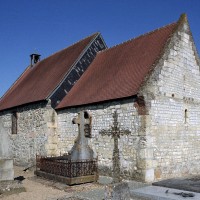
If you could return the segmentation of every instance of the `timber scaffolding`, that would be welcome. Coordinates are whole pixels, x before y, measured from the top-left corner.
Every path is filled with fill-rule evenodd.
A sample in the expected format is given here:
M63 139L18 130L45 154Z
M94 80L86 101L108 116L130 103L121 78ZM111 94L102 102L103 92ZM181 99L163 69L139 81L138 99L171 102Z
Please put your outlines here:
M68 185L80 184L82 183L93 182L98 180L98 168L97 159L83 160L78 160L74 161L69 159L68 156L49 157L45 157L37 155L36 156L36 169L35 174L38 176L57 181L64 183Z

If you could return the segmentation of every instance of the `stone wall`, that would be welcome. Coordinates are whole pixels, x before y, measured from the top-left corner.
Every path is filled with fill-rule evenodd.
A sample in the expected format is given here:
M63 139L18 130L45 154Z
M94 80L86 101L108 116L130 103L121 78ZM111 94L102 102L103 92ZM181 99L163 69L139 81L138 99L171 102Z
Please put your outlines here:
M71 124L71 120L80 109L85 109L90 111L93 117L93 136L91 143L99 158L99 168L104 172L111 175L113 140L107 136L103 136L99 135L99 131L107 128L112 125L112 114L116 108L119 115L119 122L122 127L127 128L131 131L131 136L122 136L119 143L121 164L122 176L131 179L139 179L148 182L167 178L193 174L199 174L200 148L200 85L199 60L187 22L183 23L180 23L166 47L164 52L161 57L153 68L154 69L145 80L138 94L137 99L128 100L128 102L119 101L81 108L59 111L58 116L59 148L61 152L67 152L71 148L77 132L77 128Z
M153 150L152 164L151 167L154 172L154 180L164 179L172 177L182 176L192 174L199 174L200 150L200 81L199 62L191 34L187 22L184 22L174 34L162 58L157 65L153 73L149 76L139 94L143 95L149 111L148 120L146 124L146 128L145 132L147 140L147 146L151 146Z
M57 155L57 151L56 130L57 123L56 122L56 115L55 111L51 108L50 104L44 103L36 103L38 104L29 105L15 109L16 110L2 112L0 115L0 119L11 141L11 146L10 146L14 161L14 164L27 166L35 163L35 158L36 154L47 155ZM17 113L17 134L12 134L12 115L13 111Z
M122 136L119 140L119 145L121 168L121 173L122 177L130 179L143 179L143 168L139 162L142 155L140 150L143 148L143 131L142 127L141 118L134 104L135 99L131 98L131 99L106 103L83 107L67 109L58 111L58 137L59 142L58 149L60 150L61 154L66 153L71 149L76 138L78 134L78 129L77 125L72 125L72 119L77 116L77 113L81 110L87 110L92 116L92 139L90 139L90 145L96 153L98 157L99 163L100 174L111 175L112 165L112 157L114 142L112 138L108 136L103 136L98 133L103 129L110 129L113 124L113 114L116 109L118 116L118 120L120 127L127 129L131 131L130 135L126 136Z
M17 134L12 134L12 122L11 117L13 111L7 111L0 114L0 120L3 124L4 129L9 135L11 142L11 150L13 153L14 163L22 165L32 165L35 161L35 154L50 155L57 155L67 153L72 147L78 133L78 126L72 124L72 120L80 110L88 110L92 116L92 137L90 141L90 145L97 155L99 160L99 164L100 174L111 175L112 171L112 154L114 145L113 139L108 136L103 136L98 133L102 130L111 128L113 121L113 114L115 110L117 111L119 124L121 128L129 129L131 133L127 136L122 136L119 140L119 145L121 168L121 176L128 179L136 179L148 182L167 178L200 173L199 164L200 158L200 83L199 60L187 22L183 22L178 28L167 45L163 54L157 63L152 68L153 70L145 80L139 92L137 97L121 100L81 107L65 109L55 112L50 103L39 103L17 108L14 112L17 112Z

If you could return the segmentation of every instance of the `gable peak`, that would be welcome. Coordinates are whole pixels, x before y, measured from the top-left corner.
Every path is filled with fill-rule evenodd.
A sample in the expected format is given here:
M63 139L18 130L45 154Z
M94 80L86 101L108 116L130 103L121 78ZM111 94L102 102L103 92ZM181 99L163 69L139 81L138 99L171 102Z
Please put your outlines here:
M190 32L189 24L187 16L184 12L183 14L181 14L177 22L177 30L184 29Z
M178 19L178 24L188 23L187 13L186 15L186 13L182 13L180 16L179 21Z

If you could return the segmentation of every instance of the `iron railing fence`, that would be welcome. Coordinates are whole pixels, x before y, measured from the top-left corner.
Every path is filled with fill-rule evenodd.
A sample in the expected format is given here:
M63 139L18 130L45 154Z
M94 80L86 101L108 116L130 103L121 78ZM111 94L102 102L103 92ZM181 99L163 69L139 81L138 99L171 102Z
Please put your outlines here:
M85 176L92 175L96 175L98 171L97 159L87 160L80 160L76 161L68 160L67 157L62 156L58 157L45 157L37 155L36 156L36 170L44 171L44 172L60 176L69 177L69 178Z

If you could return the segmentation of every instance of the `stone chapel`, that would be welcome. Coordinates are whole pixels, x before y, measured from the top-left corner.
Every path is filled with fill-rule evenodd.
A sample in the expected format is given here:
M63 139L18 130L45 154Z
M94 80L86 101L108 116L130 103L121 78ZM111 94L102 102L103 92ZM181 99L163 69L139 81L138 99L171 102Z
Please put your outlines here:
M10 141L10 147L15 164L27 166L35 163L36 154L53 156L67 153L71 148L77 135L77 126L72 125L72 120L80 110L86 110L92 115L92 137L90 141L90 145L98 156L99 173L103 175L111 175L112 169L112 155L114 144L112 137L100 134L101 130L109 129L113 123L113 113L117 111L119 127L129 130L130 134L121 136L119 140L119 146L121 177L128 179L133 179L148 182L174 177L200 173L199 163L200 159L200 62L186 15L182 14L178 21L157 29L113 47L108 48L99 32L82 40L65 49L58 52L43 60L39 61L39 55L31 54L32 63L16 81L0 100L0 124L9 137Z

